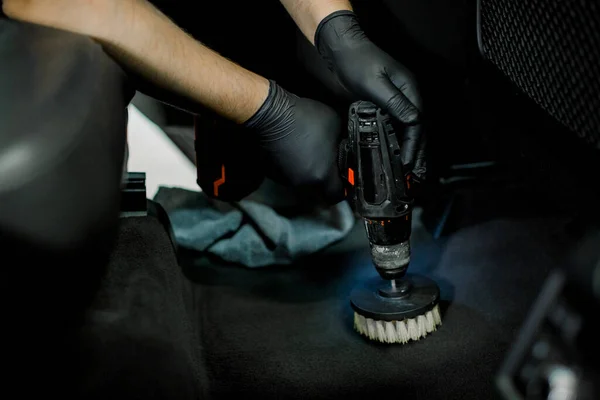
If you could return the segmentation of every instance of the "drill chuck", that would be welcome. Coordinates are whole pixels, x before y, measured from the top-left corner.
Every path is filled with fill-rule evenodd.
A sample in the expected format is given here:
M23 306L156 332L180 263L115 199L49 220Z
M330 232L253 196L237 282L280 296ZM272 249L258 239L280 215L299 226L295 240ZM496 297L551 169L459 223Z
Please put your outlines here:
M376 269L382 278L389 280L393 280L398 279L404 276L408 267L410 260L410 241L406 241L398 244L390 245L381 245L371 244L371 255Z
M365 227L371 250L371 254L374 266L382 278L390 280L398 279L404 276L409 265L411 253L410 241L411 227L410 213L402 217L397 218L374 220L364 218Z

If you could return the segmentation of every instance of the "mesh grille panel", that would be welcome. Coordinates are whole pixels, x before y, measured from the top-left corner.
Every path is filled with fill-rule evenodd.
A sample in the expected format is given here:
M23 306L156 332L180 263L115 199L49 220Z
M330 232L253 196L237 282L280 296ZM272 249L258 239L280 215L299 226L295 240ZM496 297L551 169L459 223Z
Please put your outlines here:
M480 0L480 36L483 54L517 85L522 90L550 114L568 128L590 143L600 148L600 0Z

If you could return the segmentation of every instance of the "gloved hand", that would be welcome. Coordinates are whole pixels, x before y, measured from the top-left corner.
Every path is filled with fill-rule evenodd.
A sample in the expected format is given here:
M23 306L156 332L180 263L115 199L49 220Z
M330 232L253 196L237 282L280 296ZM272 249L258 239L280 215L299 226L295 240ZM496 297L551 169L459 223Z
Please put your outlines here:
M366 100L374 103L406 126L402 147L402 162L409 167L417 178L423 179L426 171L425 158L425 140L419 119L422 103L415 79L407 69L368 39L359 24L356 15L350 11L337 11L324 18L320 23L315 34L315 45L320 55L327 61L329 69L333 72L342 87L353 95L355 100Z
M328 204L334 204L344 199L343 185L337 166L337 157L341 131L341 120L334 110L324 104L291 94L271 80L268 97L258 111L244 125L257 135L266 168L266 173L268 177L281 184L294 187L305 193L309 193Z

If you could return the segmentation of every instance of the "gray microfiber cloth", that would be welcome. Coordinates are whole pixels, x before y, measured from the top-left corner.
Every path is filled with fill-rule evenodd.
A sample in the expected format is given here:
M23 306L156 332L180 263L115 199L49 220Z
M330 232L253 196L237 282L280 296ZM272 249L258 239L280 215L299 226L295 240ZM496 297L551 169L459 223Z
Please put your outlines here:
M202 193L178 188L160 187L154 199L163 206L169 215L177 242L182 247L212 254L227 262L239 264L249 267L256 267L291 264L300 257L315 253L344 238L353 227L356 219L347 201L328 208L320 208L289 217L283 216L269 205L249 199L230 204L211 199Z

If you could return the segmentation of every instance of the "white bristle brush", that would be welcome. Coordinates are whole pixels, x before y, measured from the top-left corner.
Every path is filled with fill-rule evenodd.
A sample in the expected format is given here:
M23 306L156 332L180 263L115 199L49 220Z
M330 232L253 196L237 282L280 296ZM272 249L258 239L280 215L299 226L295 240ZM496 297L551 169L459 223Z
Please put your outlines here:
M416 341L435 331L442 323L440 310L438 303L433 308L425 313L414 318L407 319L400 321L384 321L367 318L355 312L354 315L354 327L357 332L371 340L377 341L390 344L395 343L405 344L412 340Z

